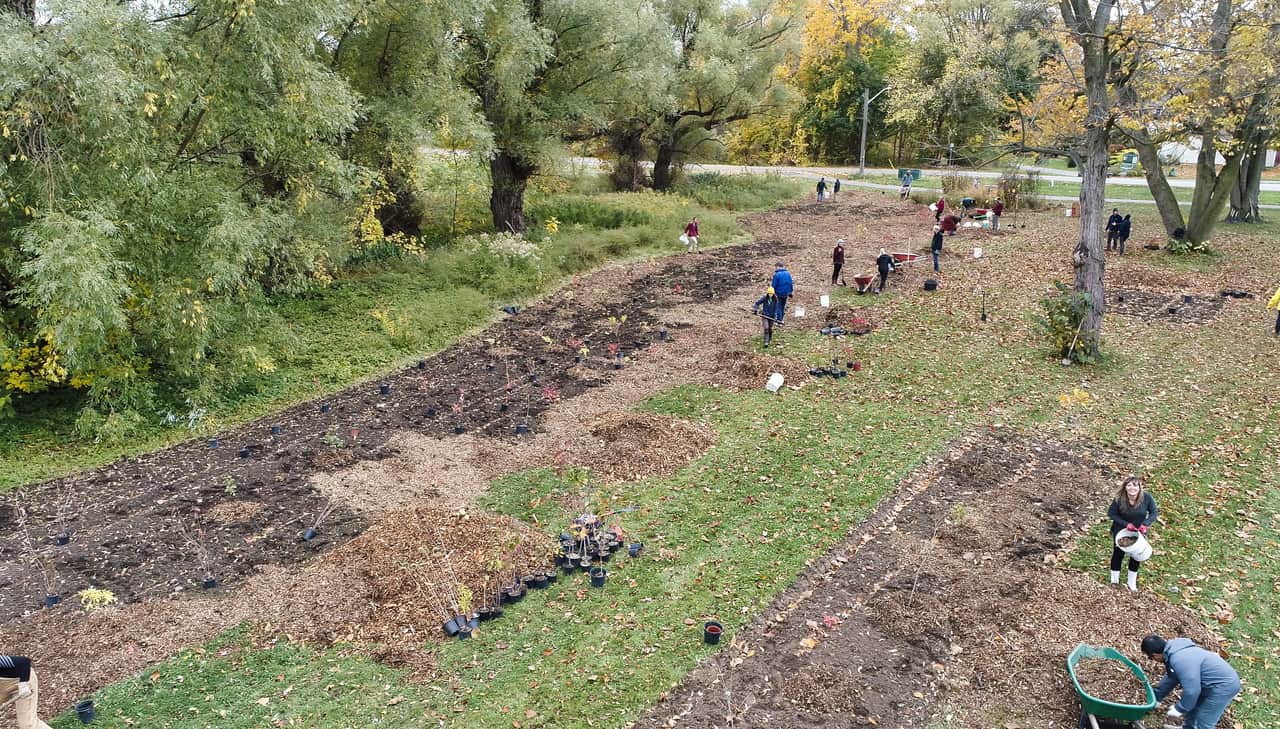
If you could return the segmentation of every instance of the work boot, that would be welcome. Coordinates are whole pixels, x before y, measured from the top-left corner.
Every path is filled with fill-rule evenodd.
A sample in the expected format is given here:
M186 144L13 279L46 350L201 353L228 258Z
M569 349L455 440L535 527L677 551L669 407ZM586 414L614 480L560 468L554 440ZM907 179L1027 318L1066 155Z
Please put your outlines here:
M1138 572L1130 570L1127 575L1127 587L1132 592L1138 592L1137 584Z
M1117 588L1119 584L1120 572L1119 570L1110 570L1110 585Z

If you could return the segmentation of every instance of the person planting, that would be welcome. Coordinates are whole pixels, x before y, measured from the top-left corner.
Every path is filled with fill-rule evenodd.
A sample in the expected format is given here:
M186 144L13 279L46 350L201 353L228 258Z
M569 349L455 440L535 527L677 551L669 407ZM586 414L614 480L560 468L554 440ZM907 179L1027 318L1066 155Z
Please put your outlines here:
M991 216L991 229L994 231L999 230L1000 218L1003 212L1004 206L1002 201L997 198L994 202L990 212Z
M753 313L761 317L763 328L763 347L770 346L774 323L781 323L781 304L773 286L769 286L762 297L755 302L752 309Z
M1169 695L1173 689L1180 686L1182 690L1181 699L1167 710L1167 716L1173 720L1181 719L1184 729L1214 729L1230 703L1239 693L1242 687L1238 673L1218 654L1201 648L1188 638L1176 638L1167 641L1161 636L1152 634L1142 638L1141 649L1144 655L1165 665L1165 674L1155 687L1155 697L1158 703Z
M882 293L887 283L888 275L893 268L893 260L892 256L888 254L884 248L881 248L878 256L876 260L876 264L879 275L879 286L876 293Z
M935 221L940 222L945 209L946 203L944 198L941 196L935 204Z
M933 235L931 243L931 251L934 273L940 273L940 264L939 260L943 245L943 235L940 225L935 225L933 229Z
M1145 535L1158 518L1158 509L1155 499L1144 489L1143 482L1137 476L1130 476L1124 480L1108 510L1108 516L1111 520L1110 531L1113 547L1110 563L1110 585L1118 586L1124 551L1114 543L1116 536L1122 529ZM1136 592L1138 573L1141 563L1130 557L1127 584L1129 590Z
M834 248L832 256L833 271L831 282L832 286L837 285L844 262L845 256L844 243L844 239L838 239Z
M958 228L960 221L960 217L953 215L946 215L940 222L940 229L948 235L954 236Z
M787 300L793 293L793 281L792 276L781 260L775 264L775 271L772 277L770 285L777 295L779 303L776 317L779 324L783 322Z

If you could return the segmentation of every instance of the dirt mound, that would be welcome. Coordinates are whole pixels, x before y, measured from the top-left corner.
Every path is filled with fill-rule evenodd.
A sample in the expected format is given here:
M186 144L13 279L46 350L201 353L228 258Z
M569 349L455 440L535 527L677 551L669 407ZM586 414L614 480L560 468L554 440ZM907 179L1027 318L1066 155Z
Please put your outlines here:
M714 381L733 387L747 389L762 388L771 373L776 372L783 374L786 384L795 385L809 380L808 367L804 362L781 356L760 354L738 349L720 353L714 360L711 374Z
M590 469L593 475L609 481L631 481L672 473L698 457L717 442L713 429L684 420L647 413L621 412L604 415L588 427L590 439L575 447L571 460L576 464Z
M259 502L244 500L220 502L204 512L205 517L220 524L231 524L249 522L266 506Z
M423 505L457 509L472 505L477 492L483 489L487 481L472 462L470 445L475 441L472 436L446 438L434 437L408 431L393 435L385 447L385 454L381 459L360 461L348 468L315 474L310 481L316 489L335 501L364 514L376 514Z
M783 680L783 694L787 700L806 709L828 712L847 712L864 713L859 711L862 703L858 682L848 669L819 665L809 665L790 675Z

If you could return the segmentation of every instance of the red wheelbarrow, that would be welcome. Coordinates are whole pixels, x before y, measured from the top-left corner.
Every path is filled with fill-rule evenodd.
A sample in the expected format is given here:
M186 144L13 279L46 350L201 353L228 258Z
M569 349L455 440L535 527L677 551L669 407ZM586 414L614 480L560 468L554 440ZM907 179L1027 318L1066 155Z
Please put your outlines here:
M898 267L914 263L922 259L923 255L907 252L893 252L891 255L893 259L895 267Z
M852 277L859 294L868 293L871 289L872 285L876 279L876 274L863 274Z

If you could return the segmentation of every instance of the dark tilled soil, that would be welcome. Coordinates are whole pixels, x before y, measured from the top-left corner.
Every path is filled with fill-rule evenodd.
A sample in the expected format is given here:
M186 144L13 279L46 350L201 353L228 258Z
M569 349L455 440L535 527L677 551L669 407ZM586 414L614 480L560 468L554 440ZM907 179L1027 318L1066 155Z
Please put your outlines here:
M1135 651L1143 630L1181 628L1198 632L1198 620L1146 594L1120 602L1097 581L1051 564L1083 527L1096 520L1118 474L1111 455L1100 449L995 434L971 438L942 461L920 471L858 528L846 543L820 560L753 623L730 637L730 647L709 658L636 724L641 728L726 726L726 716L749 726L810 727L921 727L940 719L943 706L956 708L946 726L1000 726L996 719L1018 720L1018 727L1074 726L1079 704L1066 676L1065 657L1076 643L1112 644ZM1143 612L1142 624L1116 628L1137 608Z
M298 563L361 532L368 523L353 511L337 503L310 543L299 537L328 503L307 481L312 474L398 453L387 441L401 429L442 437L459 431L514 437L517 423L536 430L538 418L555 400L569 398L610 381L615 370L614 348L632 362L660 342L664 311L673 304L715 300L766 277L753 263L790 250L778 241L766 241L677 258L589 305L570 305L556 296L529 307L412 368L384 378L390 393L382 395L376 382L357 386L324 400L301 405L220 436L218 449L201 440L20 490L20 498L0 503L0 622L41 607L45 571L33 567L35 554L49 556L58 592L69 596L89 585L110 590L124 602L200 588L204 570L178 525L206 544L220 591L236 584L257 565ZM233 501L248 518L228 520L219 505ZM52 538L64 529L72 535L69 545L55 546ZM19 520L17 502L29 516ZM272 436L270 427L278 424L283 432Z
M1218 316L1223 307L1223 299L1219 296L1190 295L1191 302L1184 301L1184 294L1174 294L1130 288L1109 288L1106 292L1106 311L1109 313L1138 318L1149 321L1167 321L1198 324L1208 324Z

